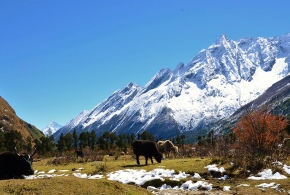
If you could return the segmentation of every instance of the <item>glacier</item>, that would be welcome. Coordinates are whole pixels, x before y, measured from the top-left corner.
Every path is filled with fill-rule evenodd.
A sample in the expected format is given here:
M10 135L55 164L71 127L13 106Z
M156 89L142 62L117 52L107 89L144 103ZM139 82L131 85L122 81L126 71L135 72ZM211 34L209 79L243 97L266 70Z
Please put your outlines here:
M193 131L204 128L208 125L216 121L229 116L242 106L253 100L259 96L274 83L289 75L290 57L290 33L281 36L266 38L261 37L255 38L243 38L237 41L230 40L225 35L221 35L208 49L203 49L193 58L187 64L179 63L173 71L167 68L160 70L143 88L133 83L129 83L124 89L115 91L112 95L89 111L84 111L53 134L57 140L61 133L65 134L76 129L77 133L85 131L96 131L97 135L101 135L106 131L118 133L141 133L146 130L153 134L157 138L170 138L187 131Z

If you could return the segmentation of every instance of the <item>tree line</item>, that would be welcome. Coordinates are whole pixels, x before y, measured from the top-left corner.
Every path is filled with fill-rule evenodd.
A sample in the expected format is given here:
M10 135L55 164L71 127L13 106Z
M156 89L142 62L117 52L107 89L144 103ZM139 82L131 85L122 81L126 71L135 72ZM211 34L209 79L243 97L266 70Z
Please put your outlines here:
M142 140L150 140L156 142L163 139L161 137L157 139L149 132L145 130L145 131L136 135L135 133L129 134L122 134L116 135L116 133L108 132L104 132L102 136L97 137L95 131L87 132L83 132L78 135L74 129L73 133L69 133L65 134L61 133L59 140L56 143L54 140L54 136L43 136L38 139L32 140L30 136L25 139L22 137L21 133L15 130L5 132L0 130L0 151L14 151L15 147L19 150L27 151L26 152L30 153L36 146L38 154L47 155L51 154L52 156L56 152L60 152L70 151L74 149L82 149L87 147L91 150L109 150L118 148L121 151L125 152L131 147L132 143L135 139ZM179 147L185 145L185 135L181 134L174 137L169 140Z
M38 154L45 155L53 155L57 152L63 152L70 151L74 149L81 149L88 148L91 150L103 150L108 151L117 149L121 151L127 152L128 149L131 148L132 142L137 139L140 140L147 140L156 141L161 140L161 138L155 140L155 137L151 133L146 130L136 135L135 133L127 134L117 134L113 132L105 132L100 136L98 138L95 131L87 132L83 132L78 135L75 128L73 133L61 134L57 142L54 141L54 136L44 136L39 139L32 140L30 136L25 140L19 132L15 130L10 131L6 132L0 131L0 151L14 151L15 146L19 150L23 150L29 153L36 147ZM169 140L178 145L184 144L185 136L181 135Z

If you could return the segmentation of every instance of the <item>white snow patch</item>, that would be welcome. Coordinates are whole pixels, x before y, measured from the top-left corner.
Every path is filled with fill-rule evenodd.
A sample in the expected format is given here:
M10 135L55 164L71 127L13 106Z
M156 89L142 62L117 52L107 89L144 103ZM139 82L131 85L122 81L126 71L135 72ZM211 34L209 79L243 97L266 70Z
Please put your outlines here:
M290 166L288 166L285 164L284 163L283 170L288 174L290 174Z
M224 186L223 189L223 191L230 191L230 186Z
M216 164L212 164L214 165L209 165L204 168L207 168L209 172L210 171L218 172L222 173L226 171L224 168L225 167L218 168Z
M192 178L196 179L200 179L202 177L197 173L196 172Z
M255 186L258 188L272 188L276 189L281 185L279 184L275 185L275 182L274 182L267 184L268 183L263 183Z
M281 179L286 179L287 177L283 175L282 175L278 172L277 172L274 174L273 174L271 169L265 169L264 171L257 174L257 176L252 176L248 177L248 179L259 180L266 180Z

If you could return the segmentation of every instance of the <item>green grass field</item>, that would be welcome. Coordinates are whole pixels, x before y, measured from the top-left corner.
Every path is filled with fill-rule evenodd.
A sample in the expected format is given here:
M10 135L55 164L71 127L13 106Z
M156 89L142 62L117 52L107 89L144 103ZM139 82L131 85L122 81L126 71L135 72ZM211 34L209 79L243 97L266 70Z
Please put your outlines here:
M192 181L199 181L196 179L191 178L194 173L199 173L208 183L212 183L215 190L209 192L201 191L196 192L192 191L183 192L183 194L268 194L287 194L290 189L290 179L276 180L263 180L257 181L244 178L236 178L235 173L231 173L231 178L225 181L222 181L211 177L204 167L210 164L212 164L210 159L192 158L177 159L163 160L160 164L156 163L145 166L145 160L142 158L140 159L141 165L137 165L135 160L130 156L124 157L120 157L116 160L112 157L106 156L103 161L89 162L83 162L79 160L73 163L66 163L59 165L50 164L51 159L44 159L38 162L33 162L33 167L35 170L47 172L52 169L61 170L68 170L67 176L39 179L23 180L0 180L0 194L40 194L42 195L55 194L115 194L119 195L128 194L136 195L143 194L152 194L146 190L146 186L151 185L159 188L164 182L173 186L180 185L186 181L192 179ZM93 180L78 178L72 175L74 169L85 168L80 173L93 174L101 174L105 175L113 171L124 169L143 169L150 171L156 168L173 169L177 172L180 171L191 174L191 177L177 182L178 181L173 182L169 180L162 182L159 180L146 183L141 187L129 184L122 184L118 182L108 180L105 178ZM256 188L255 186L262 183L269 183L274 182L280 184L280 188L286 191L279 193L273 189L269 188L266 188L264 193L261 189ZM223 186L231 186L231 192L222 192ZM249 184L249 187L236 187L240 184ZM229 165L221 165L227 170L229 170L231 166ZM62 174L59 172L54 172L57 174ZM281 174L283 174L287 176L286 172Z

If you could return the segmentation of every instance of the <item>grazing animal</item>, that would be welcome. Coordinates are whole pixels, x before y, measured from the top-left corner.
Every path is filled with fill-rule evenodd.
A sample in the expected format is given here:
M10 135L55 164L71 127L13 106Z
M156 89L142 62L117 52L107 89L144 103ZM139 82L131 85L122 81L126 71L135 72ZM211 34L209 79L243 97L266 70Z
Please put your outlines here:
M30 161L26 159L26 157L27 156L18 154L16 150L15 153L11 152L4 152L0 154L0 179L25 179L25 176L32 175L34 174L34 170L33 169Z
M166 141L158 141L157 143L157 147L159 151L163 154L165 154L165 157L169 157L170 150L171 151L175 152L173 153L178 153L178 148L175 148L174 144L169 140L164 140Z
M77 159L79 157L83 158L84 156L84 154L82 150L79 150L75 149L76 155L77 153Z
M178 151L178 146L174 146L174 154L175 158L176 156L179 152Z
M139 157L142 156L144 156L145 157L146 165L148 164L148 158L152 159L151 160L152 165L153 164L153 160L152 157L154 157L158 163L161 163L162 155L158 150L155 142L147 140L135 140L132 144L134 154L136 155L137 164L140 165Z
M22 156L31 163L32 166L33 161L33 157L36 153L36 148L34 148L34 152L31 154L30 155L26 153L21 153L20 155ZM16 147L15 148L15 153L18 153Z

